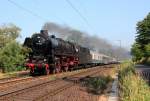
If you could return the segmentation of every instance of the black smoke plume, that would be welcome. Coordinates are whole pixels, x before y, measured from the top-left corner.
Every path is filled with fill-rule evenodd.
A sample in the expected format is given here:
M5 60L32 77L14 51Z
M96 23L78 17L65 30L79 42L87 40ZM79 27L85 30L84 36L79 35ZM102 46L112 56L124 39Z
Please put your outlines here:
M124 59L125 58L129 57L127 50L126 50L123 48L118 47L111 44L106 40L98 37L99 36L91 36L87 33L82 31L77 30L67 26L63 26L55 23L49 22L48 22L43 25L42 29L47 30L48 30L50 34L52 34L56 35L56 36L68 41L76 43L84 47L86 47L92 50L97 51L103 54L104 54L118 58Z

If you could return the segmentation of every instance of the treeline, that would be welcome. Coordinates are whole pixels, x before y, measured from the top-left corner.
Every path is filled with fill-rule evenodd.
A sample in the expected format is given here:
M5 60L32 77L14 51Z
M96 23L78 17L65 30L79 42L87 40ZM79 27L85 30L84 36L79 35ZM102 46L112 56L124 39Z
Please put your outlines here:
M20 43L19 44L16 40L20 35L20 33L21 29L13 24L9 24L5 25L1 25L0 28L0 70L3 72L7 72L19 70L22 70L23 68L24 67L20 66L19 65L23 64L25 56L25 50Z
M135 34L137 34L135 42L132 46L131 51L132 56L133 54L133 61L136 61L137 62L150 64L150 57L149 59L150 55L150 12L143 20L138 22L137 25L136 29L137 33Z

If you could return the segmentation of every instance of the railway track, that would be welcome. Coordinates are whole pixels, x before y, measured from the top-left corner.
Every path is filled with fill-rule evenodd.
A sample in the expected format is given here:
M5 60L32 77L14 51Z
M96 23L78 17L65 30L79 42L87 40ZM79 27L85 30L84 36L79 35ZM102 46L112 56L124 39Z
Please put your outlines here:
M1 91L3 88L4 90L8 87L14 87L12 86L17 85L22 83L26 83L27 82L40 80L51 77L53 75L48 75L50 76L44 76L30 77L16 77L6 78L0 79L0 87ZM56 73L56 75L57 75L57 74Z
M62 86L57 88L53 90L51 90L45 94L44 94L40 96L39 96L32 101L43 101L49 98L50 97L55 95L61 92L74 86L80 82L80 80L86 78L86 76L92 76L100 72L101 71L95 71L89 74L80 74L80 76L83 76L81 77L80 78L78 74L78 77L75 77L71 78L73 77L69 78L71 77L65 79L68 81L72 81L68 83L64 85L62 85Z
M27 81L34 81L35 80L47 78L51 76L51 75L47 76L40 76L33 78L35 77L16 77L6 78L0 79L0 88L3 89L8 88L6 87L11 87L20 83L23 83Z
M5 78L1 78L0 81L1 82L5 82L11 80L19 78L17 77L9 77Z
M90 75L94 75L99 72L102 72L103 69L106 69L104 68L91 68L87 70L76 74L71 75L71 76L65 78L65 80L60 78L56 79L57 80L43 82L38 84L23 88L24 89L21 89L9 92L6 92L2 94L0 94L0 100L3 101L13 101L11 100L18 101L23 101L21 100L26 101L42 101L48 97L51 96L55 95L60 92L75 85L80 79ZM67 78L68 81L68 79L73 81L74 82L70 82L66 81L66 78ZM103 67L102 65L101 67ZM31 93L28 93L29 92Z
M33 77L22 77L20 78L12 78L5 80L0 81L0 88L6 86L7 85L8 86L13 85L13 83L17 84L15 83L19 82L23 81L21 82L31 79L33 79Z
M0 79L0 89L4 89L8 87L11 87L18 84L23 83L29 81L27 82L32 81L43 79L48 78L52 75L48 75L50 76L45 76L31 77L16 77L8 78Z

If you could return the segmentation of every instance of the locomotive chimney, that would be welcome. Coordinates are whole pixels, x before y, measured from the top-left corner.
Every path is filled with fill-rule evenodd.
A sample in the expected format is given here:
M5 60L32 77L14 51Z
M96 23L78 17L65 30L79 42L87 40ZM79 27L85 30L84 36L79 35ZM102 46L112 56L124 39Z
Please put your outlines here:
M41 30L40 33L46 36L48 36L48 30Z

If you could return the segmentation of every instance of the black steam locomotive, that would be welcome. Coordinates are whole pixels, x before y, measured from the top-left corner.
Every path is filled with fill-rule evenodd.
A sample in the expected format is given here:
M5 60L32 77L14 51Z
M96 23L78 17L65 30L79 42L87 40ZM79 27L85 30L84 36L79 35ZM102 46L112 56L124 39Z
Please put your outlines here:
M30 73L33 74L43 74L56 73L58 72L71 70L76 68L79 66L84 66L88 64L90 64L92 58L90 52L90 50L86 48L70 42L62 40L61 38L57 38L53 35L49 36L47 30L41 30L41 32L39 33L33 34L31 37L27 37L24 42L24 46L25 46L32 49L32 50L27 58L26 66L29 68L30 68Z

